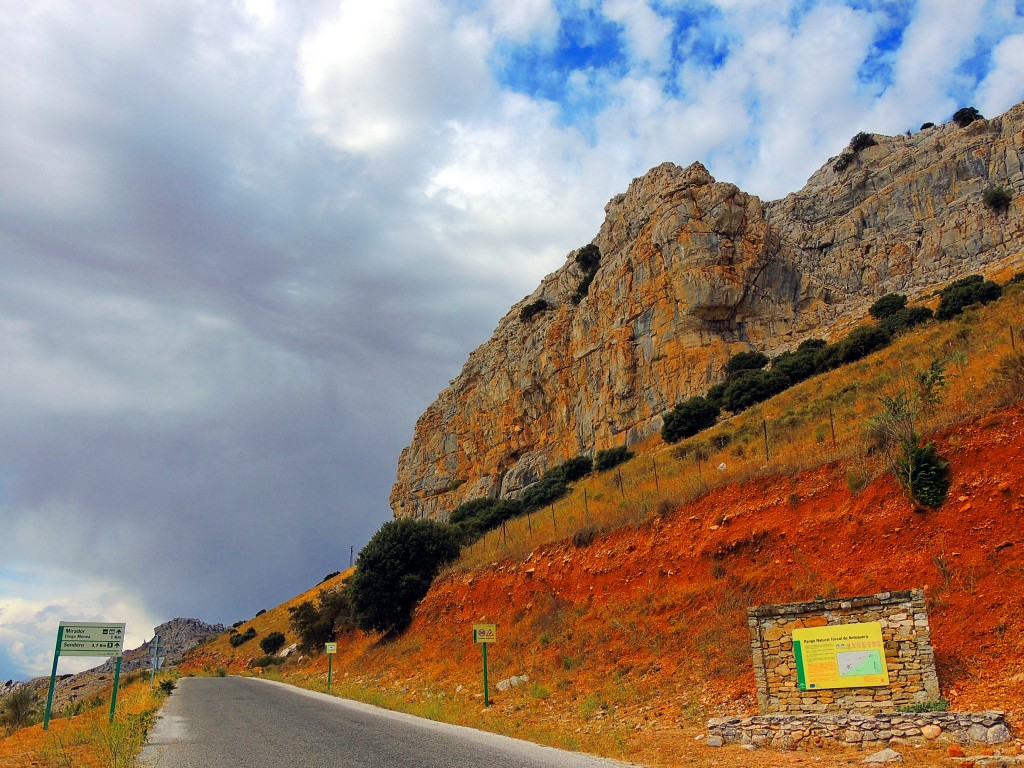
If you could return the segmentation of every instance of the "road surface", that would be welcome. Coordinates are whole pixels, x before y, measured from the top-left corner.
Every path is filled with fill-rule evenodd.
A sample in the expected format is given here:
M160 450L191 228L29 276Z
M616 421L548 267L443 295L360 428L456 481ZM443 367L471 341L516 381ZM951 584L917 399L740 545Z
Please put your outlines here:
M459 765L491 768L622 768L626 764L551 748L467 728L443 724L273 682L251 678L229 677L221 678L183 678L163 708L138 762L148 768L260 768L452 768Z

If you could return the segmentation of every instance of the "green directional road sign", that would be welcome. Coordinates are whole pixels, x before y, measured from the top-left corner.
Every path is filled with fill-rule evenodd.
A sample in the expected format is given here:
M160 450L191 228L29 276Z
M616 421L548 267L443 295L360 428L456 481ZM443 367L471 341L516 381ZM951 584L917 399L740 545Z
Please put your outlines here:
M65 656L113 657L116 659L109 720L113 723L118 690L126 623L66 622L60 622L58 629L53 662L43 721L43 730L48 730L59 658Z
M59 626L63 629L59 650L59 656L117 657L122 655L125 627L124 623L61 622Z

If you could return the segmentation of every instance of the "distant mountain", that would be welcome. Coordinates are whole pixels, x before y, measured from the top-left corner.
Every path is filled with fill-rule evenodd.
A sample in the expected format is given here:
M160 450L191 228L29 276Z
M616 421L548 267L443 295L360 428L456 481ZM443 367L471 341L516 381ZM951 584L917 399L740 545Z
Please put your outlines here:
M1024 172L1024 103L995 119L932 126L912 135L854 137L849 148L818 170L800 191L769 203L715 179L697 162L686 168L667 163L650 170L607 204L605 220L593 242L568 254L566 263L507 313L490 339L471 354L460 373L417 421L412 442L401 454L390 503L396 517L443 517L462 501L479 497L510 496L538 479L546 468L576 455L636 442L661 430L663 414L681 400L702 393L723 377L723 364L737 352L755 349L774 355L810 337L833 335L858 323L876 298L893 291L918 299L953 280L979 271L989 275L1024 268ZM1004 186L1014 195L1007 211L985 205L985 191Z

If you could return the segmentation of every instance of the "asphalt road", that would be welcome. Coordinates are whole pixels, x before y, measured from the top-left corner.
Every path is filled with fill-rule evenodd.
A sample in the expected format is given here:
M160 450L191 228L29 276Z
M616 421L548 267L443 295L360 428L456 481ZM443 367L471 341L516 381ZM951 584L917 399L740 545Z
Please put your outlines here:
M460 765L481 768L616 768L626 764L564 751L462 727L447 725L269 681L249 678L227 677L223 678L183 678L163 708L140 758L139 765L154 768L244 768L453 768Z

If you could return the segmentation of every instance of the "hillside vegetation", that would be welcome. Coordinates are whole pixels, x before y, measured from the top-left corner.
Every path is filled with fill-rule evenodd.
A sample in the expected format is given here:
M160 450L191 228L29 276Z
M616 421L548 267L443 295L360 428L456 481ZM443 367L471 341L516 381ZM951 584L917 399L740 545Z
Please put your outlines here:
M1024 543L1020 523L1024 509L1024 414L1021 371L1024 290L1015 284L997 301L944 322L930 322L864 359L810 379L672 446L652 437L624 464L574 480L567 496L485 533L442 571L401 635L386 637L338 624L334 692L431 717L654 765L717 764L730 758L764 766L801 762L792 755L708 750L699 739L706 717L756 711L745 611L750 605L913 588L926 589L941 689L955 709L1003 708L1016 729L1024 728ZM343 585L342 574L237 628L253 628L253 638L233 647L227 634L191 652L183 667L197 673L240 672L270 674L317 688L326 685L327 657L316 651L294 653L280 664L257 666L260 638L281 631L289 644L298 641L288 610ZM944 502L933 510L914 502L896 480L869 426L882 410L882 397L909 392L922 404L915 427L950 465L950 489ZM496 694L491 709L482 708L480 651L471 641L472 623L497 623L499 637L490 654L492 683L522 674L529 680ZM939 753L925 749L907 754L909 764L934 764ZM922 391L928 373L939 367L943 380ZM823 759L844 765L844 757L829 753Z

